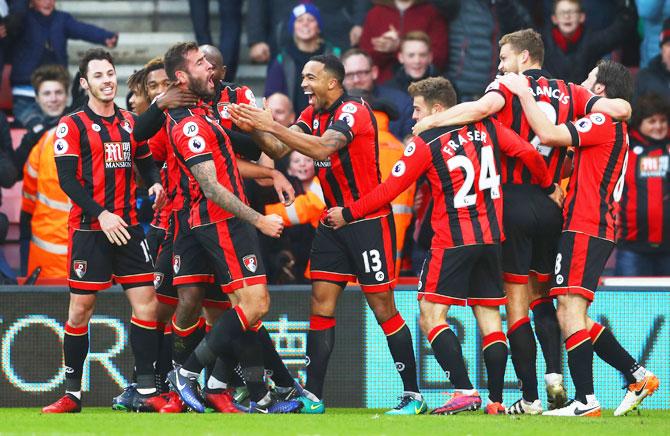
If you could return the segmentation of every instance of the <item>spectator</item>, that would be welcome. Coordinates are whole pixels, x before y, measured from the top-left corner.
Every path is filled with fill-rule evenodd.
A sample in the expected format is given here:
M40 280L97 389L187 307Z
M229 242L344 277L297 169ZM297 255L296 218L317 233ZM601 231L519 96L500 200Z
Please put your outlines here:
M145 86L147 73L145 68L136 71L130 75L127 81L129 92L127 96L127 109L137 114L142 114L147 110L150 104L150 101L146 93Z
M67 244L68 236L67 223L71 202L60 187L54 157L54 146L57 140L56 133L56 124L65 111L68 96L69 76L67 70L59 65L47 65L38 68L33 74L32 82L37 95L36 100L44 116L45 122L43 129L33 131L26 135L16 153L16 163L21 163L24 178L20 220L21 273L25 275L34 271L38 267L42 268L38 274L42 277L67 279Z
M425 32L419 31L413 31L407 33L401 40L400 48L398 52L398 61L400 65L393 77L385 85L406 93L408 88L411 83L430 77L434 77L438 75L436 70L432 64L432 57L430 37Z
M485 88L495 77L497 70L499 53L497 44L491 42L499 40L503 34L509 33L531 25L531 20L526 10L515 0L461 0L458 14L449 27L449 60L446 75L456 90L459 102L476 100L483 95Z
M661 32L663 28L663 21L670 16L670 0L636 0L637 8L640 19L642 23L643 33L643 37L640 49L640 68L647 67L651 60L659 54L658 36Z
M559 0L554 3L552 23L546 26L543 35L545 47L545 59L544 68L558 78L569 82L580 83L596 65L599 59L620 46L635 29L635 15L634 4L628 0L616 0L616 15L614 21L606 28L599 30L591 30L584 27L586 16L582 8L582 0Z
M116 46L118 35L95 26L78 21L69 14L55 9L55 0L30 0L31 9L23 15L18 35L8 35L13 39L11 59L12 69L10 80L13 98L13 112L18 122L29 129L38 124L43 123L43 119L38 105L35 101L35 92L30 81L32 73L41 65L52 64L58 64L67 67L68 62L67 51L67 39L80 39L110 47Z
M225 80L229 82L233 82L235 78L238 66L242 17L242 6L243 0L218 0L219 24L219 43L218 48L221 50L223 57L227 62L227 69ZM190 15L198 45L213 45L210 29L210 25L209 0L189 0Z
M663 97L666 101L670 101L670 18L666 18L663 23L663 27L660 36L660 49L661 53L652 59L647 67L640 70L636 77L636 84L635 95L638 96L650 93L654 93Z
M648 94L639 98L636 103L631 124L630 147L620 205L615 275L628 276L670 276L670 139L668 139L668 121L670 117L670 108L668 100L653 94Z
M374 65L372 59L369 54L359 49L351 49L343 54L342 59L345 70L344 88L348 91L354 89L358 89L370 92L375 98L384 100L393 104L399 115L398 120L390 122L390 130L392 134L398 138L404 138L411 134L411 129L414 123L412 119L412 101L408 94L389 87L384 85L376 85L375 81L378 76L378 67Z
M323 24L319 9L311 4L300 4L291 11L289 22L289 29L291 30L293 39L285 48L281 49L278 55L269 65L265 87L265 97L277 92L281 92L289 96L297 113L302 112L308 105L308 99L301 86L303 67L312 56L323 54L333 54L339 57L340 49L331 45L322 38L321 31Z
M287 24L287 18L293 9L299 2L295 0L250 0L248 10L254 12L246 14L246 30L249 43L251 61L259 63L267 63L279 52L279 48L287 45L291 39L291 32ZM310 2L319 9L323 17L322 32L333 45L344 49L358 44L362 30L362 25L370 6L370 0L314 0Z
M266 101L267 107L271 110L274 120L286 127L291 126L295 120L295 112L292 104L289 98L284 94L278 92L269 96Z
M418 0L375 0L373 8L368 12L364 24L360 43L360 47L371 55L374 63L379 69L377 83L382 83L392 77L397 54L401 39L407 32L420 30L428 34L432 43L432 52L434 56L434 62L438 70L442 71L446 65L448 55L447 30L447 24L444 18L433 4Z

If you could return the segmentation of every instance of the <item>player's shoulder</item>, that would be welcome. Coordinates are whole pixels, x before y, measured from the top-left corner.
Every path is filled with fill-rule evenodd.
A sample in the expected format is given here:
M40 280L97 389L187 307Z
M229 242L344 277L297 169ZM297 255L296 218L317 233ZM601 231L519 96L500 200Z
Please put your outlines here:
M363 98L359 97L344 96L339 105L334 109L334 114L337 119L343 119L347 121L351 118L366 117L372 117L371 107L369 105Z
M574 125L578 132L584 133L588 132L594 128L598 128L599 127L603 128L612 127L621 122L621 121L616 120L604 113L598 112L592 112L575 121Z
M462 129L464 126L461 125L457 126L443 126L430 129L426 130L413 138L418 143L422 143L430 147L440 146L441 142L439 139L446 135L456 132Z

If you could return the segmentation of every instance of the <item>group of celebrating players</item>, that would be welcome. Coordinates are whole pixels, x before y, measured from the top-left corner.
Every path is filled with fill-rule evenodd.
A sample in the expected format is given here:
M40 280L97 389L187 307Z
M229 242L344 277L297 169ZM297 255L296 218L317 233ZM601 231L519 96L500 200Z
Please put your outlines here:
M139 117L114 105L116 74L111 56L102 49L92 49L80 60L81 85L89 95L88 104L61 119L54 148L60 184L73 203L69 221L70 306L63 343L67 394L42 410L46 413L81 412L81 376L88 349L88 326L98 291L110 286L113 278L122 285L132 306L130 342L135 359L135 383L114 399L114 409L170 413L213 410L226 413L324 413L323 385L334 342L336 301L348 282L357 281L387 338L389 349L404 386L400 403L386 413L400 415L423 414L429 409L418 387L412 334L394 304L395 246L391 200L422 177L430 184L433 203L431 221L435 234L419 280L420 327L453 388L447 402L430 413L448 415L482 408L482 398L470 381L458 339L446 320L451 305L470 306L479 326L488 385L487 414L541 414L557 416L600 416L601 408L593 392L593 352L622 373L629 385L615 415L627 414L658 388L659 379L629 356L610 331L587 316L600 276L613 247L616 207L621 196L628 151L627 119L631 114L632 78L623 65L609 61L600 62L581 86L553 79L542 68L544 49L540 35L529 29L505 35L500 41L500 76L479 100L456 105L455 90L445 78L428 78L408 87L414 102L415 133L385 183L380 183L376 121L368 103L347 95L343 89L344 67L338 58L327 54L311 58L302 71L302 87L310 102L291 128L275 122L269 110L257 107L251 89L221 81L226 68L217 49L180 42L144 68L142 81L153 103ZM274 186L281 200L290 205L295 194L289 182L276 170L254 163L262 153L276 160L295 150L313 158L328 210L318 226L309 257L312 289L304 387L294 382L261 321L271 305L256 229L271 237L280 237L284 225L278 215L261 215L248 206L241 178L259 179ZM135 214L135 168L155 198L156 218L146 239ZM503 382L508 356L508 339L514 369L520 381L522 397L509 407L503 406ZM535 341L528 313L533 310L535 331L547 364L545 377L549 410L545 411L538 396ZM564 341L576 394L568 401L561 371L561 335ZM499 306L506 305L508 333L503 332ZM557 184L570 173L567 197ZM204 369L207 383L202 389L197 380Z

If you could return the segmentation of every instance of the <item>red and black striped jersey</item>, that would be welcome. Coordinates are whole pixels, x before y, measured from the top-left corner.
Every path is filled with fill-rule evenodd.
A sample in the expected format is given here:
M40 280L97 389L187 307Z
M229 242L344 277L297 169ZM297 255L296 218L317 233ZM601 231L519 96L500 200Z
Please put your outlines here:
M226 189L232 193L245 203L248 203L243 189L243 184L237 168L236 161L229 138L219 124L218 120L214 119L209 107L200 105L194 108L182 108L168 111L168 133L180 171L187 173L189 178L190 212L190 227L195 227L220 221L230 218L232 214L206 198L199 184L195 179L190 171L191 166L207 161L213 161L215 167L217 181Z
M648 249L662 247L670 249L670 140L666 139L658 141L645 137L639 131L632 131L630 135L630 148L623 193L619 204L617 237L619 245L633 245L637 248Z
M580 118L590 112L593 105L600 97L596 96L582 86L556 79L549 78L549 74L541 70L528 70L523 73L527 77L529 86L539 106L551 121L557 125ZM542 145L528 123L519 100L510 90L496 80L487 88L487 92L498 92L505 100L504 108L495 115L498 120L515 131L523 138L533 144L544 158L554 182L560 183L562 166L566 153L566 149L562 147L551 147ZM525 184L530 183L530 173L523 163L514 158L502 157L502 183Z
M76 178L93 200L106 210L118 215L129 225L137 225L136 202L136 184L133 167L133 161L150 157L151 153L146 142L136 142L132 135L135 119L131 112L115 107L114 116L102 117L94 113L87 104L77 111L61 118L56 131L57 139L54 144L55 159L78 159ZM97 217L88 216L76 202L70 212L68 223L71 229L99 230L100 226Z
M166 131L163 127L154 136L147 141L153 157L157 164L161 166L160 172L161 182L166 194L167 200L164 207L155 211L153 220L151 226L165 230L167 230L169 218L172 211L172 206L173 190L170 184L167 161L169 154L174 154L169 148Z
M433 203L431 223L435 233L430 248L448 248L465 245L498 243L504 239L502 223L502 195L500 171L501 152L507 156L519 158L530 168L531 173L542 187L549 187L552 183L543 159L533 146L510 129L493 119L488 118L479 122L461 126L449 126L428 130L412 140L406 147L402 158L394 165L390 177L382 184L344 210L343 214L347 221L357 219L377 210L389 202L421 176L425 174L431 188Z
M218 81L215 85L215 95L212 106L215 108L215 114L220 121L221 125L228 129L232 129L233 125L231 117L228 111L229 104L240 104L245 103L256 107L256 102L255 97L251 89L246 86L228 82Z
M314 161L315 169L323 190L325 200L327 207L348 206L375 188L381 181L379 169L379 150L376 120L369 105L359 98L353 98L343 95L327 109L322 111L315 111L311 104L301 114L296 123L305 133L321 137L327 129L331 129L344 134L347 139L347 145L338 150L322 161ZM389 213L390 208L386 206L365 218L382 216Z
M623 122L616 121L607 115L600 113L593 113L576 121L565 124L570 132L575 150L573 158L573 170L568 187L563 211L564 219L564 230L584 233L591 236L614 241L615 235L615 203L621 199L624 185L624 179L628 158L629 141L627 125Z

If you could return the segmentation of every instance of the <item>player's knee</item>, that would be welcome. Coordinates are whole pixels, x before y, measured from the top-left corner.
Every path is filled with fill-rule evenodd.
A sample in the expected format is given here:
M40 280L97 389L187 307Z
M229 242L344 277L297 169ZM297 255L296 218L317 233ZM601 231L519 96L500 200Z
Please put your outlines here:
M270 306L270 296L266 286L262 285L249 287L239 294L240 298L240 302L239 305L243 311L250 325L253 324L257 321L265 316L269 310Z

